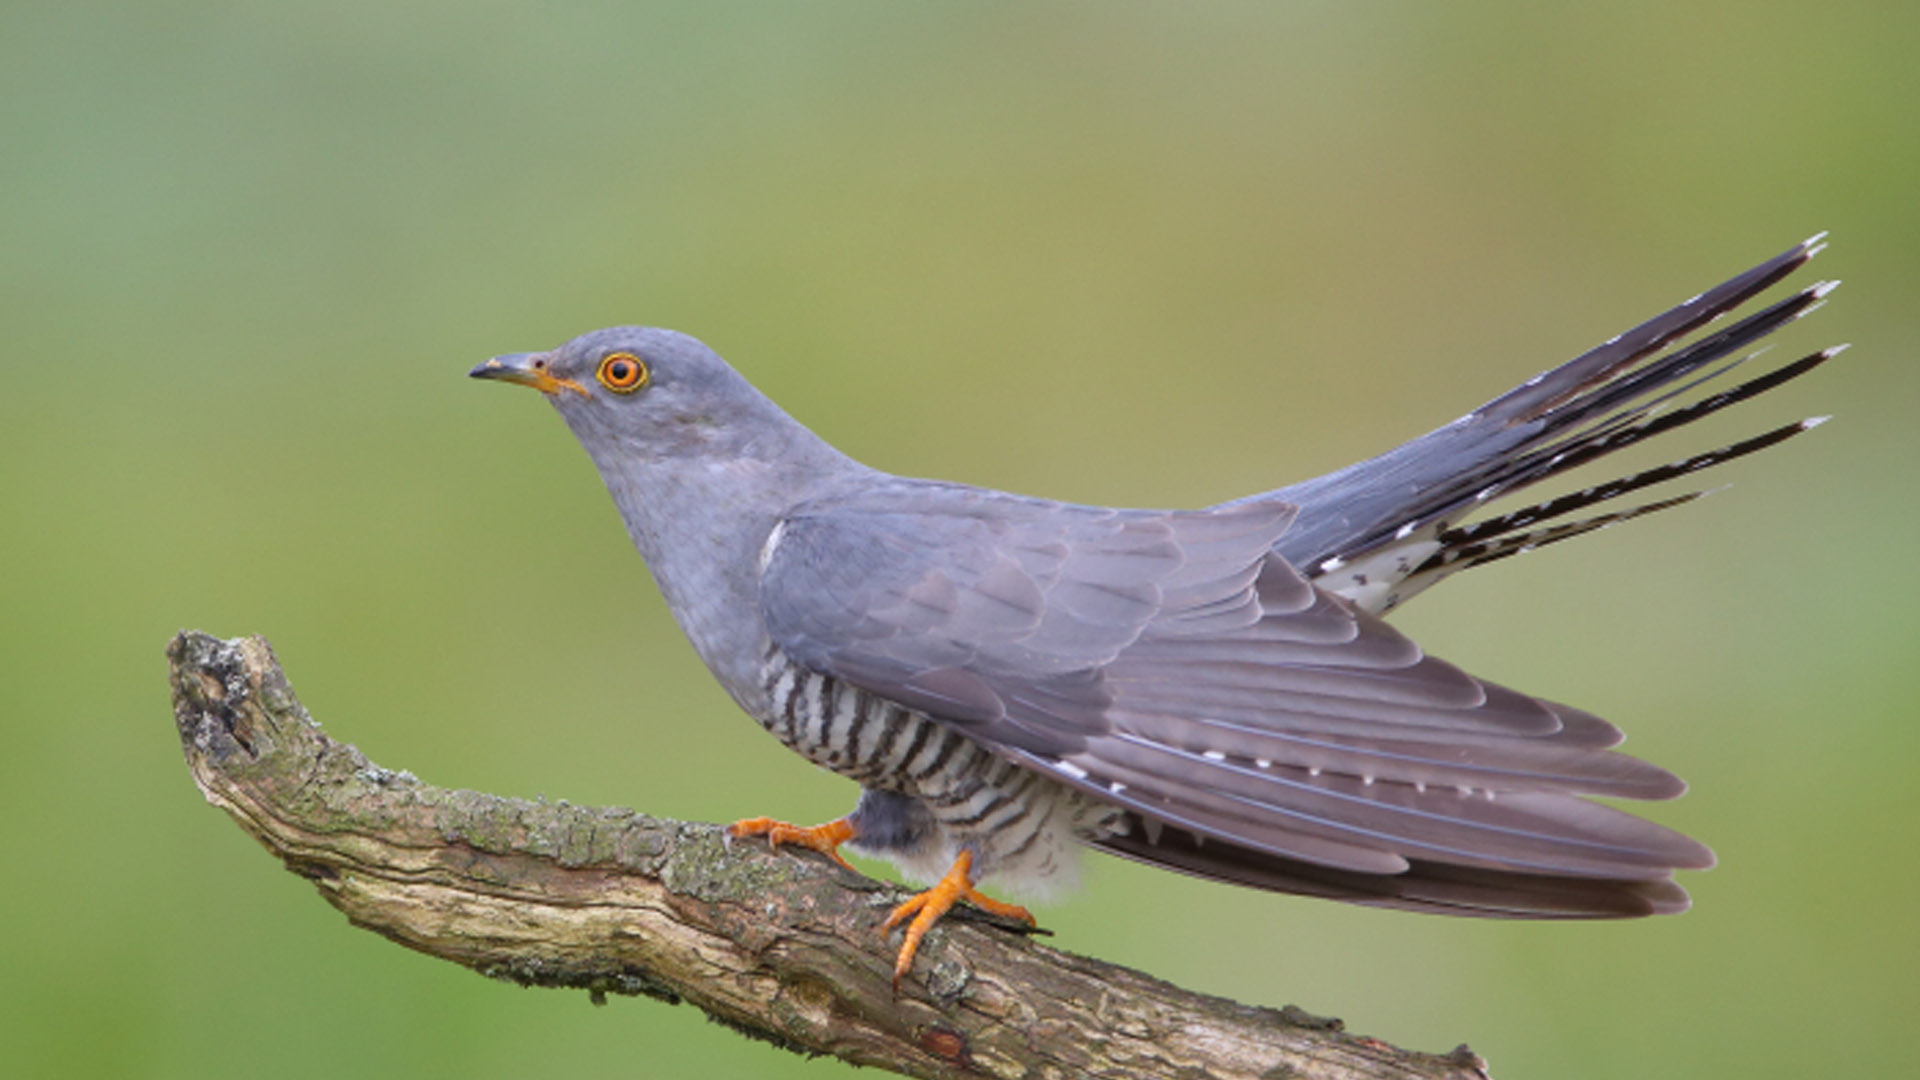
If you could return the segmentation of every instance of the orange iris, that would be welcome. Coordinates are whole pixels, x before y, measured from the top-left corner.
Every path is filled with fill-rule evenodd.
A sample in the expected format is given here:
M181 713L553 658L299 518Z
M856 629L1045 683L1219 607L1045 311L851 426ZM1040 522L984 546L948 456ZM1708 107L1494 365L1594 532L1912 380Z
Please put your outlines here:
M620 393L630 393L643 387L648 379L648 370L645 362L631 353L619 352L607 355L600 364L596 376L597 380L608 389Z

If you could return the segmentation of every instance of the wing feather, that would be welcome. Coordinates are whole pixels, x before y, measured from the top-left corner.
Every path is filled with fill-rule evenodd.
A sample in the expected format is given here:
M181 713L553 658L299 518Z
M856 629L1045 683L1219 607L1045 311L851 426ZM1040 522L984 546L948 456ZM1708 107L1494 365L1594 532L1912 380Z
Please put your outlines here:
M786 519L761 581L762 609L775 642L793 660L929 714L1017 762L1126 808L1144 828L1219 842L1227 854L1207 860L1174 843L1161 861L1177 869L1409 907L1566 915L1580 908L1670 909L1672 868L1709 865L1712 853L1687 837L1580 796L1673 797L1684 787L1666 770L1608 750L1621 735L1602 719L1475 678L1313 584L1272 551L1295 511L1274 499L1190 512L1120 511L1030 500L970 488L900 481L877 492L802 507ZM1418 877L1401 890L1355 888L1352 875ZM1105 845L1129 857L1155 859L1156 844L1134 838ZM1561 875L1592 880L1592 889L1567 891L1541 884Z

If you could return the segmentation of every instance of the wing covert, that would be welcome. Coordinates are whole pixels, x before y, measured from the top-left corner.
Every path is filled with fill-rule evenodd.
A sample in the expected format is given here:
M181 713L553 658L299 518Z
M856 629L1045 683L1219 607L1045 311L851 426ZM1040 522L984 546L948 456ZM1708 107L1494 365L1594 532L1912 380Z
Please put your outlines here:
M1188 631L1258 621L1260 600L1254 587L1262 561L1293 516L1292 505L1274 500L1221 510L1162 512L1082 507L945 485L925 485L802 507L782 521L760 581L761 605L774 640L792 659L966 728L990 742L1054 744L1099 728L1110 697L1099 673L1170 613L1188 618Z

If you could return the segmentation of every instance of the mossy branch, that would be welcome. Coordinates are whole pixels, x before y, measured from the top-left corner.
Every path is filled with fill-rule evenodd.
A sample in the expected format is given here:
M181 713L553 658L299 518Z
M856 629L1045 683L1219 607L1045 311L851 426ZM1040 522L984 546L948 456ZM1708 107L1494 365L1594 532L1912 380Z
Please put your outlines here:
M921 1077L1206 1077L1319 1079L1485 1077L1485 1064L1464 1047L1444 1056L1404 1051L1293 1009L1256 1008L1193 993L1137 972L1049 948L981 916L952 915L923 944L914 974L895 998L890 981L894 948L877 930L897 891L808 854L771 853L760 842L725 847L716 826L659 819L625 809L576 807L436 788L371 763L353 747L330 739L298 704L267 642L185 632L169 646L175 717L190 771L203 793L357 925L416 950L521 984L572 987L693 1003L721 1023L786 1048Z

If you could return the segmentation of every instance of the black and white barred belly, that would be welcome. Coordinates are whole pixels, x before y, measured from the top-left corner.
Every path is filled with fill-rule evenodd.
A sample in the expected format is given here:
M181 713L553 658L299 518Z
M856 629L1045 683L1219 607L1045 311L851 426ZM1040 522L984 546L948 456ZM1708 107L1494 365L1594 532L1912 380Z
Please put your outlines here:
M755 718L782 742L819 766L859 782L867 791L852 818L858 834L850 846L894 862L911 878L937 881L962 849L973 851L975 879L989 878L1017 892L1043 895L1071 887L1077 876L1077 842L1113 834L1120 826L1120 810L1001 757L931 718L828 676L796 666L776 649L769 651L763 670L764 707Z

